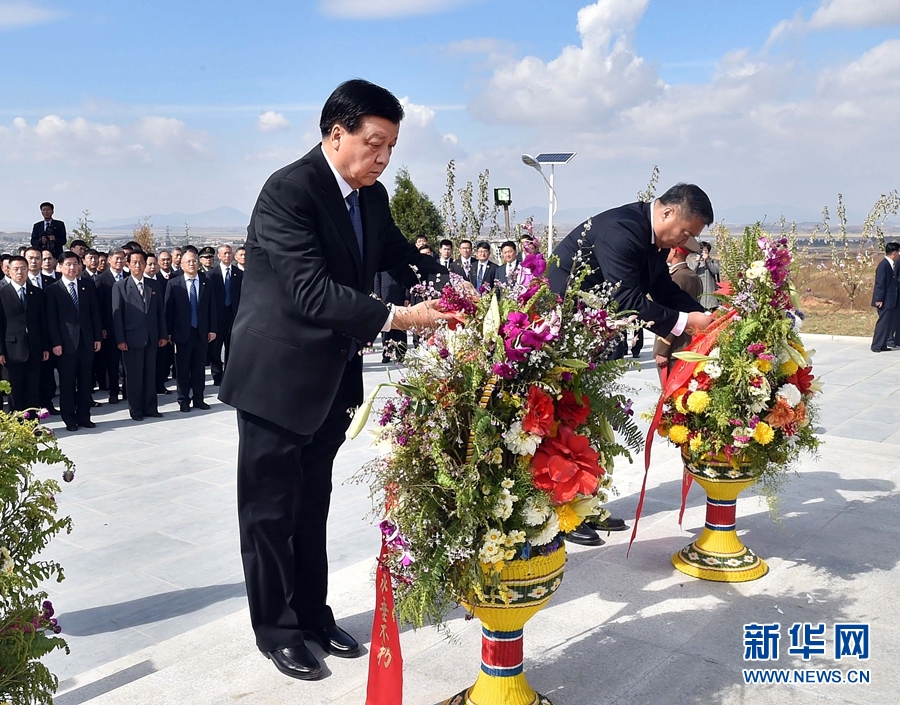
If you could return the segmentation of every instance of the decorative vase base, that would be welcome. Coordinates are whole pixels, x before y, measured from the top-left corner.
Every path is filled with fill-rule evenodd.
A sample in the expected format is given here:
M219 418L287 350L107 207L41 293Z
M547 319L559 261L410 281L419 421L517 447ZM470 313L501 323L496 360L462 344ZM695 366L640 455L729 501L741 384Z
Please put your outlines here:
M728 582L744 582L759 579L768 573L768 565L745 546L741 552L728 554L710 553L697 547L695 542L673 555L672 562L676 569L689 576L709 581Z
M477 703L469 698L469 694L472 689L468 688L455 696L445 701L444 705L481 705ZM535 692L535 697L528 705L553 705L552 701L547 697Z

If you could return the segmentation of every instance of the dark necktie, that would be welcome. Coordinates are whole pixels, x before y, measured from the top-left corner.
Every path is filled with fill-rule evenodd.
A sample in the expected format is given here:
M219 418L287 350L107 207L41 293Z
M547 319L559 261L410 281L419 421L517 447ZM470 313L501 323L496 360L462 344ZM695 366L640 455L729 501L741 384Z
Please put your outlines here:
M190 279L190 297L189 295L191 311L191 325L194 329L198 327L198 302L196 286L196 278Z
M78 294L77 294L75 282L74 281L69 283L69 293L74 305L77 313L79 311L79 307Z
M476 281L476 288L480 288L482 286L484 275L484 264L479 264Z
M45 221L45 233L49 231L50 222L49 221Z
M349 208L349 213L351 221L356 237L361 259L363 258L363 235L360 206L357 191L352 191L346 198Z
M19 297L22 304L23 309L27 310L26 295L25 287L24 286L19 289Z
M224 283L225 289L225 306L231 306L231 271L230 267L225 269Z

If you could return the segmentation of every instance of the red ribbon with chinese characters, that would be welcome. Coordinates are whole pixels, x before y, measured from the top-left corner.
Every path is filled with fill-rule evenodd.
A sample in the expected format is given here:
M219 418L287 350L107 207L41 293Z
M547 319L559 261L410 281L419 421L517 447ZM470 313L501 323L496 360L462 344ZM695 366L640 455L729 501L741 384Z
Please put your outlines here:
M366 705L402 705L402 678L403 664L399 638L399 630L394 608L394 599L391 574L387 564L389 550L382 535L382 545L376 573L376 603L370 652Z

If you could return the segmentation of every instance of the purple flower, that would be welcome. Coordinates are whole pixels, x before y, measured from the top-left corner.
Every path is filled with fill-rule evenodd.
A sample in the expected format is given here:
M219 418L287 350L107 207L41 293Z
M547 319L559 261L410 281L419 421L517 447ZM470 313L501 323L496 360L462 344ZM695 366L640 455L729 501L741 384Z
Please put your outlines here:
M563 372L560 376L561 381L566 382L570 382L573 378L573 374L570 372Z
M533 349L529 347L516 347L514 342L507 340L504 343L507 359L512 362L522 362L527 360L528 355Z
M507 323L503 324L501 331L506 338L516 338L529 326L530 322L527 314L517 311L512 311L507 316Z
M63 472L62 477L64 481L68 483L73 481L75 473L73 469L68 469Z
M41 408L38 413L38 417L40 420L44 420L48 418L49 418L50 414L48 410L45 408Z
M527 254L521 263L521 268L527 269L536 277L540 277L545 273L547 266L545 259L541 253Z
M516 377L516 369L507 363L496 363L493 367L493 374L504 379L512 379Z
M402 434L397 437L397 441L398 445L402 446L406 446L408 442L408 437L404 434Z
M439 356L443 359L447 359L450 355L450 351L446 348L441 348L439 351Z
M49 600L45 600L42 604L43 611L46 617L47 618L51 618L54 613L54 609L52 604Z

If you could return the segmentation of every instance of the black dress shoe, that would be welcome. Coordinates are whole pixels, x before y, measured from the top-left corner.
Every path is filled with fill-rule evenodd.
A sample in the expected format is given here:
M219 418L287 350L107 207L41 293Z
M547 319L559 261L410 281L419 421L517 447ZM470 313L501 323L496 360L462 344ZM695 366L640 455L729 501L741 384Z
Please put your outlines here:
M304 639L312 640L318 643L325 652L338 657L353 658L361 655L360 647L356 640L345 631L336 625L332 625L312 630L303 630Z
M82 428L91 429L92 429L96 427L95 423L91 421L84 421L86 422L82 422L79 424Z
M145 414L145 416L155 418L162 418L163 414L157 411L155 412Z
M66 430L70 432L74 432L78 430L78 425L74 423L70 423L72 424L66 424Z
M605 543L601 537L589 526L585 523L583 523L572 531L564 534L565 540L576 544L590 546L600 546Z
M120 401L119 397L116 395L111 395L108 400L108 403L114 405L119 403Z
M92 405L91 403L92 408L97 408L102 407L102 403L96 401L92 401Z
M200 409L203 410L208 410L211 408L210 405L202 401L194 401L193 404L194 408Z
M305 645L290 647L270 652L265 654L280 672L290 677L303 680L317 680L321 675L321 666L318 661Z
M189 403L180 403L179 406L181 412L190 412L191 408Z
M587 522L590 527L599 531L622 531L627 530L628 527L623 519L616 517L609 517L603 522Z
M131 419L135 421L143 421L144 417L140 415L132 414L130 415Z
M167 389L163 387L164 388L161 388L157 389L157 395L171 395L172 391Z
M220 386L221 384L221 377L213 377L213 383L212 381L213 386Z
M50 415L52 415L56 416L61 415L61 412L57 409L51 405L50 404L47 408L47 409Z

